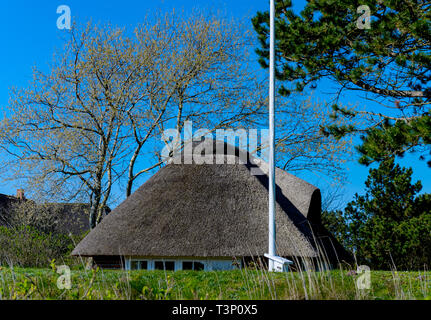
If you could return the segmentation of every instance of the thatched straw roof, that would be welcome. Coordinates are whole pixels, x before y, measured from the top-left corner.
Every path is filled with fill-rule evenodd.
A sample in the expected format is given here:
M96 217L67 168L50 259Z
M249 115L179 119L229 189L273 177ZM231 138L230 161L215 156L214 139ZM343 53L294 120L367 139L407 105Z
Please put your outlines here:
M34 201L26 199L21 200L14 196L0 194L0 226L6 226L10 227L20 223L27 224L31 219L25 219L21 222L20 218L29 217L33 216L47 227L50 225L50 231L57 233L80 235L89 230L89 217L90 205L82 203L45 203L39 204ZM13 214L17 216L13 220ZM108 206L105 211L109 212Z
M268 175L252 175L250 171L258 169L255 159L248 154L248 163L242 164L207 164L179 164L171 163L162 168L114 210L78 244L72 254L86 256L110 255L151 256L232 257L253 256L262 256L267 251L268 241ZM277 253L282 256L316 257L317 253L310 224L319 224L321 200L319 189L308 183L282 170L276 169L276 219ZM269 166L262 161L260 167L265 172ZM234 148L237 158L242 151ZM214 157L219 156L214 148ZM218 141L225 147L230 146Z
M9 214L10 208L16 203L20 201L15 197L7 195L1 194L0 195L0 226L4 226L8 224Z

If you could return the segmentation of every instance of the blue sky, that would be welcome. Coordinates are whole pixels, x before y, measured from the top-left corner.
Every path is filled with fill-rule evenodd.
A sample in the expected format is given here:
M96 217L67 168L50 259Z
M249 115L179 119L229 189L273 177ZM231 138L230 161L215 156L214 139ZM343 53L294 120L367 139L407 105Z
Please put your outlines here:
M146 0L124 0L120 1L106 0L87 1L77 0L47 1L15 1L7 0L0 3L0 42L2 46L0 53L0 114L7 110L8 94L8 88L13 86L24 87L31 78L32 67L36 65L43 70L47 69L55 49L61 46L64 31L58 30L56 24L58 16L56 10L59 5L68 5L71 9L73 18L81 22L91 19L95 22L105 23L109 22L118 26L132 27L142 21L147 13L156 10L165 11L174 8L188 10L192 8L206 8L214 10L220 10L223 15L232 16L249 20L258 10L262 11L268 8L269 0L237 0L233 1L215 0ZM356 158L352 158L347 164L348 174L348 180L345 184L344 199L349 201L355 192L362 192L369 168L359 165ZM417 155L407 155L400 163L406 166L412 166L414 170L414 180L421 179L425 192L431 192L431 182L430 171L425 162L417 160ZM350 93L341 98L342 103L361 104L365 102L357 96ZM0 183L0 193L13 194L18 186L11 183ZM318 99L322 100L328 97L321 91L326 91L332 85L328 81L318 88ZM310 175L304 177L321 188L325 187L325 183L314 176ZM293 0L295 8L300 9L306 1L301 0L297 1Z

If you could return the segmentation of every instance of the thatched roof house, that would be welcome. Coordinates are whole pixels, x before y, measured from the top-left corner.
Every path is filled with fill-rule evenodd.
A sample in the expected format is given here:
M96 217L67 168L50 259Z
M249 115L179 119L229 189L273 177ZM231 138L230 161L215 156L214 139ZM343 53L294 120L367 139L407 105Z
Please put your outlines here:
M0 194L0 226L6 226L8 227L17 223L25 223L32 219L31 215L39 219L42 223L47 225L51 231L56 233L80 235L89 230L89 217L90 205L82 203L48 203L38 204L31 200L25 198L23 189L18 189L16 196ZM109 208L106 208L106 212L109 212ZM22 218L27 221L18 220Z
M229 269L232 265L232 259L236 258L240 261L248 257L261 257L267 252L268 240L268 189L267 164L262 162L257 166L257 160L247 153L221 142L223 149L229 147L235 150L235 156L226 156L224 164L179 164L171 163L162 168L113 211L77 245L72 254L91 257L101 266L120 266L123 259L125 268L207 269ZM328 233L320 224L321 196L318 188L282 170L276 169L276 218L277 254L286 257L304 257L315 258L319 256L318 244L322 244L326 255L333 262L347 257L346 252ZM233 159L239 160L240 155L247 155L247 163L226 164ZM203 144L194 146L193 151L202 150ZM255 175L256 168L262 175ZM211 157L221 156L214 152Z
M20 201L17 197L1 194L0 195L0 226L5 226L8 224L10 211L13 206Z

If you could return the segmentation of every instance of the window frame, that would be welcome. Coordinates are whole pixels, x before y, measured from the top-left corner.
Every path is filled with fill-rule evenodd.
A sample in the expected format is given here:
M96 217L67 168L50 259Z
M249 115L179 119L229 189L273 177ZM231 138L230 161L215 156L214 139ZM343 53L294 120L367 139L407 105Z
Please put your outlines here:
M206 265L204 261L198 260L182 260L181 263L181 270L185 270L186 271L190 270L195 271L205 271L206 269ZM190 269L184 269L184 263L190 263L192 264L192 268ZM197 270L196 265L198 263L202 265L202 268Z
M153 270L173 271L176 271L176 265L175 260L167 260L161 259L163 260L154 260L153 263ZM167 269L166 267L166 263L173 263L173 269ZM156 263L162 263L163 267L162 269L158 268L156 268Z
M129 269L132 270L151 270L150 267L150 260L146 259L130 259L129 262ZM138 264L138 268L137 269L133 269L132 267L133 263L137 263ZM146 264L146 269L142 268L142 263L145 262Z

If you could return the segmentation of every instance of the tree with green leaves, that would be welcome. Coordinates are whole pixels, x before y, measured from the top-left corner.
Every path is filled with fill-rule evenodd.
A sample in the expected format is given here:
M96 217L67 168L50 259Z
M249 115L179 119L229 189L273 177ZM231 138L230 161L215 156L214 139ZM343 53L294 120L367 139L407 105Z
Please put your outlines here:
M319 80L326 78L335 82L338 86L334 106L334 116L344 116L348 118L361 118L365 120L364 126L359 127L355 125L329 126L322 129L323 133L340 137L353 132L361 132L362 143L358 149L361 154L360 162L367 165L374 161L382 161L394 155L402 156L405 152L415 150L420 151L423 160L423 152L430 152L431 130L430 104L431 98L431 0L308 0L303 10L298 14L292 11L292 0L277 0L276 5L276 76L283 84L280 89L281 94L289 94L292 90L301 91L306 87L316 87ZM260 57L260 62L263 67L268 67L269 47L269 12L258 12L252 22L260 42L260 47L256 50ZM344 90L353 90L365 93L365 98L379 102L379 108L361 110L342 108L337 105L339 95Z
M431 194L419 194L422 188L420 180L412 184L412 168L401 168L392 158L381 163L377 169L371 169L368 178L365 183L365 195L356 194L354 200L348 204L343 212L339 211L327 212L323 215L323 222L331 230L335 230L335 236L348 248L355 253L359 263L368 265L377 269L388 269L394 267L407 270L422 269L431 264L431 200Z

